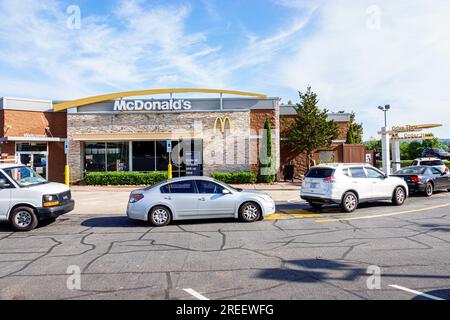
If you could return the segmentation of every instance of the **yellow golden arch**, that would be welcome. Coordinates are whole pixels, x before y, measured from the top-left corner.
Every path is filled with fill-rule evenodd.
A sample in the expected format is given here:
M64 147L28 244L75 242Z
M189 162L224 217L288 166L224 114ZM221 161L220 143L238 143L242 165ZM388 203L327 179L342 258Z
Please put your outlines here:
M217 117L214 123L214 131L215 135L217 132L217 128L220 121L220 129L222 134L224 134L226 131L226 125L228 122L229 128L229 130L232 131L232 123L230 118L228 117L223 118L221 117Z
M143 90L123 92L114 93L90 97L85 98L56 104L53 107L54 111L62 111L70 108L83 106L107 101L128 97L146 96L153 95L167 94L186 93L202 93L215 94L213 93L222 94L236 95L254 97L265 99L268 97L262 94L231 90L213 89L185 88L181 88L179 89L159 89Z

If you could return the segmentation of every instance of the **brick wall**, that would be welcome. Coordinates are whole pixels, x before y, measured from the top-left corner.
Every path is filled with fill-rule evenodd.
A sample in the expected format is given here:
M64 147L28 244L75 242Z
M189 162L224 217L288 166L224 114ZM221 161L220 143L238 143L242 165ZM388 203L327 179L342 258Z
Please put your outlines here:
M0 110L0 120L2 120L3 132L3 137L22 137L28 135L65 138L67 134L67 120L65 111L61 113L43 112L17 111L16 110ZM50 127L50 131L45 129Z
M48 137L67 138L67 118L65 112L58 113L48 112L39 112L10 110L0 110L0 129L3 137L24 137L28 136L43 137ZM48 177L50 181L60 182L64 182L64 168L65 164L64 143L55 143L48 143ZM16 152L16 142L6 142L2 144L2 153L7 153L10 160L14 160Z
M295 118L297 116L281 116L280 119L280 128L282 138L283 136L287 131L289 127ZM337 122L339 129L340 134L337 140L346 140L350 122Z
M48 142L48 180L54 182L64 183L65 177L65 171L66 157L64 149L64 142Z

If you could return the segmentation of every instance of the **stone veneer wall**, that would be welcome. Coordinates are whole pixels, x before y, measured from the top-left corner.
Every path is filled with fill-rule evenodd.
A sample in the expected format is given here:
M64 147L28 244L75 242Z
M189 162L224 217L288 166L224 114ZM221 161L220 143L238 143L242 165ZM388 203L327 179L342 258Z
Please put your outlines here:
M69 149L69 163L72 169L71 181L81 180L83 176L83 154L81 142L73 140L74 135L86 133L121 133L168 132L178 132L183 131L194 132L194 126L202 126L205 133L203 139L203 152L204 174L209 175L215 171L250 171L250 162L247 143L245 157L236 145L243 140L248 140L250 133L250 111L241 112L214 112L155 114L67 114ZM238 136L227 140L227 147L234 147L234 160L238 157L245 160L226 164L213 160L218 158L217 153L223 142L223 135L218 128L216 135L212 134L214 123L217 117L228 117L232 120L233 132Z

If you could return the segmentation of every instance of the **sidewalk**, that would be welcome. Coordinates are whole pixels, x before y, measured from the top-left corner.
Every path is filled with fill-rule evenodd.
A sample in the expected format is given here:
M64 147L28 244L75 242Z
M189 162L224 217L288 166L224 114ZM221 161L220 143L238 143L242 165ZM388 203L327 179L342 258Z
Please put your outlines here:
M279 182L272 184L253 184L235 185L231 185L236 188L252 190L271 191L299 191L302 183L296 182ZM143 188L148 186L71 186L71 190L75 192L116 192L125 191L130 192L137 189Z

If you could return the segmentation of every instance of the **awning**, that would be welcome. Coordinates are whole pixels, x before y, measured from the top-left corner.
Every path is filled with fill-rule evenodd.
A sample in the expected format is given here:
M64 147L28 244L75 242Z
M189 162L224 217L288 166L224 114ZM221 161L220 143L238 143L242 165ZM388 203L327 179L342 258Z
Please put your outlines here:
M65 138L51 137L0 137L0 142L9 142L7 141L16 142L64 142L68 139Z
M111 141L117 142L132 141L165 141L169 140L190 139L203 139L203 133L175 132L150 132L148 133L89 133L77 134L73 135L73 140L76 141L106 142Z

